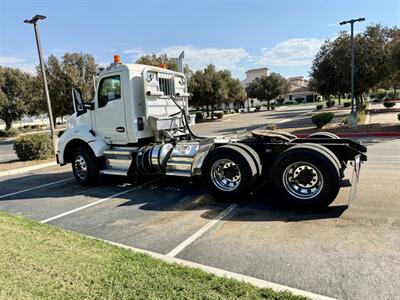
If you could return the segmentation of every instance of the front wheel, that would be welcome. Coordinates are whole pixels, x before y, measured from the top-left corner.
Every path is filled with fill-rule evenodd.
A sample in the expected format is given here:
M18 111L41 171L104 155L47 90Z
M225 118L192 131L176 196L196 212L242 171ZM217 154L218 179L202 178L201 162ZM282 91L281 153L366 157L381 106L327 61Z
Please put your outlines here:
M271 169L271 174L272 180L281 197L291 207L302 210L310 210L326 208L334 201L339 191L340 185L340 172L336 163L328 154L320 149L309 144L295 146L283 152L276 160Z
M79 147L75 149L73 154L72 167L73 173L77 181L82 185L94 185L97 181L99 174L99 169L97 159L93 153L89 150L83 147Z

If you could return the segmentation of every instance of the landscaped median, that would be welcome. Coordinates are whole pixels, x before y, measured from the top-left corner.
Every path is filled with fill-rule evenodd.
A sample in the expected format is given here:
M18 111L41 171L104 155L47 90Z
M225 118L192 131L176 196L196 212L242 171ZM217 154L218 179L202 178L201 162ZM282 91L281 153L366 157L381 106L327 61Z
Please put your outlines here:
M170 264L144 254L138 253L71 232L6 214L0 212L0 298L8 299L43 298L97 299L101 298L112 299L173 299L177 298L192 299L222 299L246 298L251 299L306 299L287 292L276 292L270 289L258 288L249 284L213 275L198 269L191 268L177 264Z

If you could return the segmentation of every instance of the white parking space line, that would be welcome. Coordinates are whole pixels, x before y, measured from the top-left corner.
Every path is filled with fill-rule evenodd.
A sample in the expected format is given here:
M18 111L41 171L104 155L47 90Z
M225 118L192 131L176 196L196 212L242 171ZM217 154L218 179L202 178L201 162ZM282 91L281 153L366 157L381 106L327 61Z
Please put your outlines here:
M90 207L101 203L119 196L130 192L140 188L151 184L161 180L165 178L166 177L162 177L150 181L145 183L115 194L105 198L99 199L99 200L83 206L73 209L47 219L40 221L40 223L47 223L49 222L63 217L74 213L79 211Z
M242 282L248 283L261 288L269 288L279 292L280 291L288 291L296 295L304 296L304 297L315 300L334 300L336 299L325 296L291 287L284 285L249 276L213 267L182 259L168 256L158 253L146 250L107 240L87 235L81 234L84 236L91 239L103 241L109 244L135 252L140 253L146 254L150 256L161 260L168 263L178 264L189 267L194 268L200 269L208 273L210 273L220 277L233 279Z
M74 177L70 177L70 178L65 179L49 183L41 185L26 189L15 192L10 193L8 194L2 195L1 194L0 199L7 197L12 196L23 193L30 191L39 189L56 184L68 181L74 179Z
M237 207L237 204L232 204L217 216L217 218L209 222L192 235L168 253L168 254L165 255L169 257L174 257L182 251L189 245L210 229L221 220L231 212Z
M308 112L302 113L300 114L295 117L285 119L278 122L275 124L280 124L292 121L299 117L303 116L308 114L310 112L306 111Z

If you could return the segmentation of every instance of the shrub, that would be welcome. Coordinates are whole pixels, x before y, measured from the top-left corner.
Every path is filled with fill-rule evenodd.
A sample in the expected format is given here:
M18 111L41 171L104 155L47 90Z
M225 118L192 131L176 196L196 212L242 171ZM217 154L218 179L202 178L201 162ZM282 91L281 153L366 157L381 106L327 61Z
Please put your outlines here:
M295 98L295 101L298 103L300 103L304 101L304 98Z
M0 130L0 137L6 138L9 137L14 137L18 134L18 130L17 130L13 128L8 129L10 130L4 131L5 130Z
M351 105L351 103L350 102L347 102L343 103L343 106L346 107L350 107Z
M31 125L31 129L34 129L35 130L40 128L40 125Z
M348 119L349 115L345 116L342 119L342 124L347 125L348 123ZM364 114L363 112L358 112L357 115L357 123L359 123L361 119L361 115L365 115Z
M255 107L256 111L260 111L260 110L262 106L261 104L256 104Z
M383 104L386 108L393 108L391 107L395 106L396 102L392 101L384 101Z
M195 119L198 120L202 120L203 118L203 113L201 112L197 112L195 116Z
M277 101L278 105L282 105L284 101L284 98L278 98Z
M327 107L331 107L335 105L335 101L334 100L330 100L329 102L329 99L326 103L326 104Z
M400 113L396 115L398 116L397 117L400 122Z
M319 110L323 109L323 105L318 105L317 104L316 109Z
M63 136L61 135L66 131L64 130L60 130L59 132L58 130L57 136L59 137Z
M311 118L312 122L316 125L316 127L320 129L327 124L333 120L334 114L330 112L323 112L325 113L320 113L316 114Z
M360 109L362 110L360 111L365 111L367 108L368 104L367 103L363 103Z
M275 130L277 128L276 124L267 124L266 127L267 130Z
M394 91L390 91L388 94L388 97L392 99L396 99L399 97L399 93L397 90L396 93Z
M376 98L382 100L386 95L386 91L383 89L379 89L375 94Z
M35 160L46 159L52 157L53 153L53 147L52 142L48 134L33 134L31 135L27 135L17 138L15 142L13 147L19 159L24 160Z
M223 112L216 112L218 113L214 113L214 114L217 118L218 119L222 119L223 115L224 115Z
M271 104L270 107L271 110L275 110L276 106L275 104Z

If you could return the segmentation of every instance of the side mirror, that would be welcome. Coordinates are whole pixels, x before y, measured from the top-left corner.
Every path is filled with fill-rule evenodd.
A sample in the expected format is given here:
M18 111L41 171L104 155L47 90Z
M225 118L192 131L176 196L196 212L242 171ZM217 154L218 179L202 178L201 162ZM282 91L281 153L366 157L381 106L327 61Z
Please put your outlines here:
M89 105L91 106L87 107L83 100L82 95L80 89L76 88L73 88L72 91L72 95L75 112L77 113L77 116L79 116L87 112L87 108L92 109L94 108L94 105Z

